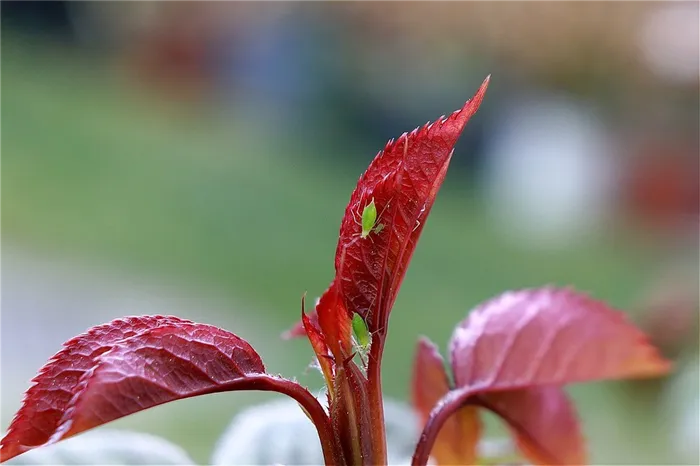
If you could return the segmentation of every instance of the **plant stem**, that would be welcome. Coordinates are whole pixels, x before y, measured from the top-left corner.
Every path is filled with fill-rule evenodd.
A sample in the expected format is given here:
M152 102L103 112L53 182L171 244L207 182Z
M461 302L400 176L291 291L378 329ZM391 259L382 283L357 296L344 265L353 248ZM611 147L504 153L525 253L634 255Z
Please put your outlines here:
M253 383L253 388L262 391L275 391L289 396L295 400L306 410L317 430L323 453L325 464L339 466L345 464L340 447L336 442L330 420L324 409L318 401L310 392L300 385L296 383L286 379L269 375L260 375L259 380L260 384ZM257 382L251 376L247 382Z
M412 462L412 466L422 466L427 465L428 460L436 439L442 427L450 416L462 407L470 403L472 392L465 388L457 388L447 393L436 405L431 412L425 425L413 456Z
M384 336L380 335L380 332L376 332L372 337L372 343L370 349L370 354L368 359L367 376L369 384L369 399L372 423L371 432L374 464L381 465L386 465L388 461L387 455L386 436L384 416L384 410L381 379L381 361L383 350Z

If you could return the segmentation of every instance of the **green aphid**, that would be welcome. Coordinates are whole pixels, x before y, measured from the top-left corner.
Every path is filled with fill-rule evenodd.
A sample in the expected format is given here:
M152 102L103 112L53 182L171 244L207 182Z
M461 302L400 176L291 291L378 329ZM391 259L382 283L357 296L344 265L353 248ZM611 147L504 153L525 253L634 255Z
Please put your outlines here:
M361 219L361 230L360 237L365 238L369 236L369 234L373 232L377 234L382 231L384 227L382 223L377 224L377 211L375 203L373 197L371 202L364 207L362 212Z
M355 313L352 320L352 327L354 335L356 341L360 351L365 352L368 350L371 344L371 336L366 324L362 317L359 314Z

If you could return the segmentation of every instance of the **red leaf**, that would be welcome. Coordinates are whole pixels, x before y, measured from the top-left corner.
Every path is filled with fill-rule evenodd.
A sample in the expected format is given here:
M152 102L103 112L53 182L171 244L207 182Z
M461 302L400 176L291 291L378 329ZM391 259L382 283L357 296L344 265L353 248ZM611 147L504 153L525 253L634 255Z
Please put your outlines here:
M324 337L318 325L318 319L314 322L305 312L304 305L305 299L302 297L302 331L307 335L313 350L317 357L318 362L324 376L326 383L329 388L329 394L333 395L333 389L334 367L332 355L330 353Z
M0 445L0 461L4 461L35 447L55 442L83 431L142 410L171 401L203 394L240 388L258 388L265 383L264 365L258 355L247 342L225 330L172 317L149 316L123 318L94 328L66 343L65 348L40 370Z
M318 323L326 343L337 360L343 360L349 356L351 349L351 317L346 309L340 296L336 280L334 280L320 299L315 309L317 314Z
M463 406L445 421L438 435L430 455L440 465L469 464L475 464L477 459L477 447L481 434L482 427L477 407L473 406ZM412 388L413 404L419 415L424 426L430 413L437 404L450 390L450 386L443 359L434 344L426 338L419 339L414 365Z
M418 342L414 361L412 385L412 398L413 404L423 422L427 420L431 412L439 400L449 392L450 388L450 383L445 368L444 361L435 344L426 337L421 337Z
M106 350L112 344L120 340L134 336L148 329L163 325L181 324L191 322L176 317L146 316L144 317L131 317L115 320L110 323L92 328L86 333L78 336L65 343L63 349L51 358L32 381L32 385L26 392L21 408L10 425L7 435L2 442L2 461L26 450L45 443L56 429L73 395L73 390L83 374L94 366L94 358Z
M476 403L487 408L496 413L506 421L522 454L535 464L549 464L574 465L587 464L585 441L582 435L574 406L567 397L565 392L557 385L503 392L489 392L478 395Z
M450 421L450 415L466 406L476 404L493 410L508 422L522 451L534 463L580 464L585 461L585 450L574 409L559 386L568 383L607 379L659 376L669 372L670 366L648 342L644 334L629 323L622 313L573 290L548 288L508 292L476 308L455 330L450 343L451 362L456 388L441 400L424 431L414 457L414 465L425 461L443 425Z
M475 95L459 110L447 117L404 134L396 141L390 140L374 159L366 171L360 178L348 204L341 225L335 260L336 276L335 280L350 318L354 312L362 316L372 333L385 330L389 312L395 300L406 270L437 193L444 179L456 142L468 121L478 109L484 97L489 81L488 76ZM374 199L377 211L376 225L382 224L382 231L373 231L365 238L360 238L363 209ZM298 323L283 334L284 338L300 337L305 333L302 323ZM318 317L313 313L310 318L314 320Z
M509 292L476 308L455 330L450 343L451 362L457 387L466 387L472 392L496 391L606 379L656 376L669 372L670 366L648 342L644 334L628 322L622 313L612 309L605 304L569 289L544 288Z
M447 117L403 135L396 141L389 141L383 151L379 152L365 173L361 176L348 204L341 226L335 261L337 281L348 312L358 312L367 322L370 332L384 331L390 311L421 232L446 173L454 147L467 122L480 106L488 84L487 77L474 97L459 110ZM359 225L364 207L374 199L378 216L375 224L383 224L383 230L371 233L365 239L358 236L363 228Z

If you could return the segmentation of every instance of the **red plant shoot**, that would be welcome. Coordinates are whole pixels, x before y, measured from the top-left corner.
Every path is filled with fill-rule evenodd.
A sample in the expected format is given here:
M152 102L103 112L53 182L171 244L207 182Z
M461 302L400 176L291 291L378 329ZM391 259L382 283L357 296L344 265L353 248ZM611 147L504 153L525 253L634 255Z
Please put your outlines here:
M309 315L303 298L301 320L287 335L308 337L329 391L327 411L307 389L290 380L268 374L259 355L246 341L223 329L169 316L124 317L91 329L65 343L63 348L39 371L0 444L0 461L4 462L31 449L51 444L130 414L168 402L211 393L239 390L278 391L298 401L318 431L326 465L374 465L387 463L381 377L381 365L390 314L409 263L448 168L458 138L483 101L489 78L461 109L387 143L360 178L343 216L335 259L335 278ZM448 365L430 340L420 339L414 365L413 402L425 426L412 463L424 466L431 456L439 464L472 464L479 460L476 447L482 433L479 411L484 408L498 414L509 426L521 454L534 464L582 464L587 454L575 410L562 389L563 384L603 379L659 376L669 371L669 363L662 359L643 334L607 305L569 289L546 288L509 292L476 308L455 330L449 345Z

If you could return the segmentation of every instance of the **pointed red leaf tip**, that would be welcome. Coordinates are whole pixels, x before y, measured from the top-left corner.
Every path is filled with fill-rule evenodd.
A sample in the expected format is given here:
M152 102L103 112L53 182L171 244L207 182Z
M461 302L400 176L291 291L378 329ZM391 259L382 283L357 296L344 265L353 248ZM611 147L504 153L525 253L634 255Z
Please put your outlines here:
M476 308L455 330L450 343L451 363L457 387L467 387L474 392L516 389L542 385L555 385L596 380L659 376L670 371L670 363L661 357L656 349L648 343L646 336L627 321L623 313L614 310L604 303L572 290L548 287L544 288L509 292Z
M203 394L261 384L258 376L264 375L265 369L261 359L248 343L231 333L215 327L168 316L124 317L94 328L64 344L64 348L41 369L26 393L21 407L0 444L0 458L2 462L36 447L53 443L83 431L142 410L171 401Z
M339 292L350 315L356 312L362 316L372 333L385 330L389 312L393 304L421 232L446 173L456 143L469 119L476 113L483 99L490 80L490 74L484 81L475 95L460 110L400 136L396 141L390 140L374 159L359 180L346 209L341 225L335 261L336 277ZM374 200L377 213L375 228L365 238L361 237L363 209ZM303 326L298 324L282 336L289 338L303 335Z
M431 457L440 465L477 464L477 446L481 436L482 426L476 406L463 406L446 420L439 433L431 452ZM450 384L443 359L435 345L428 338L420 338L418 344L414 362L412 386L412 397L413 405L421 420L422 426L426 423L432 410L437 404L450 390Z

